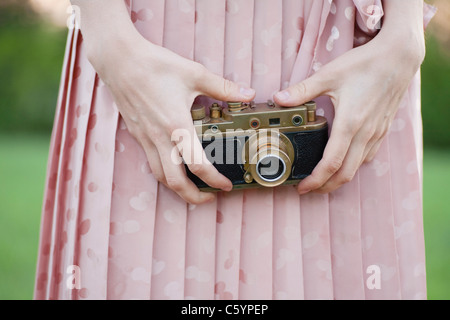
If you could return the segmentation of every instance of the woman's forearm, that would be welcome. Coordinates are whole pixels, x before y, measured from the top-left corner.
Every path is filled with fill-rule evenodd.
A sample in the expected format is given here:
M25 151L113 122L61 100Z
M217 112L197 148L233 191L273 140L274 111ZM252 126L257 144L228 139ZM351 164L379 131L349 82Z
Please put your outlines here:
M383 0L384 16L382 27L379 34L379 38L389 45L392 49L392 54L400 54L412 59L418 60L421 64L425 55L425 47L423 21L423 0Z
M118 53L123 54L125 50L133 44L140 36L133 24L131 20L124 1L122 0L71 0L72 5L79 7L80 28L83 37L88 57L91 62L98 60L108 52L111 54Z

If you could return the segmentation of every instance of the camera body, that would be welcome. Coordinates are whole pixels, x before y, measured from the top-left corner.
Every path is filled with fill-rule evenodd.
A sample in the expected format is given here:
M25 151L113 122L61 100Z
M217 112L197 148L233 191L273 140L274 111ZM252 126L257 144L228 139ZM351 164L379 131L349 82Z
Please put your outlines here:
M295 184L309 175L321 159L328 140L328 126L326 118L316 115L316 103L312 101L296 107L282 107L269 100L267 103L256 103L228 102L224 109L216 103L212 104L209 108L209 115L206 114L206 108L202 105L195 105L190 109L196 132L208 159L217 169L221 173L232 181L233 189L253 188ZM219 191L209 186L199 178L190 172L186 164L187 175L202 191Z

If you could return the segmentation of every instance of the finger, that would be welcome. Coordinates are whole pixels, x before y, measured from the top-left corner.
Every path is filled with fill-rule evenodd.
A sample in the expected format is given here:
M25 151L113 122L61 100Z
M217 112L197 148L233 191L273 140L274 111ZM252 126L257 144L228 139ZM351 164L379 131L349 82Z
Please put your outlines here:
M231 181L219 172L208 159L205 153L201 143L196 134L195 129L192 123L190 123L185 125L188 129L187 133L191 132L192 134L185 134L183 137L183 143L177 145L179 151L190 171L204 182L211 187L224 190L225 191L231 191L233 187Z
M363 162L367 163L368 162L372 161L375 157L383 142L385 137L388 133L388 129L392 120L390 120L390 122L389 120L382 131L381 129L381 133L375 137L374 142L370 147L366 149L366 152L364 156Z
M373 145L367 153L364 159L364 162L370 162L374 159L380 148L382 144L383 140L384 139L380 139Z
M321 187L314 191L321 193L329 193L334 191L343 185L352 181L355 175L363 161L366 148L369 139L362 134L356 136L352 141L342 165L342 167Z
M256 94L255 90L251 88L242 87L235 83L206 70L203 75L202 79L198 85L198 89L202 94L221 101L249 101L253 100Z
M166 185L167 187L167 184L165 178L164 171L159 154L156 147L151 140L147 140L142 143L143 144L143 148L146 154L149 165L150 168L155 179L160 182Z
M281 91L274 95L274 101L280 105L285 106L297 106L306 103L327 92L331 88L331 84L329 80L319 72L309 78L286 89Z
M216 197L213 193L201 192L193 182L187 177L184 169L184 165L180 164L175 164L171 159L171 154L173 145L169 140L168 142L157 146L164 172L166 182L168 187L179 195L183 199L187 202L193 204L200 204L211 201Z
M145 152L148 162L152 174L156 180L165 184L165 178L159 154L154 144L142 130L136 129L137 128L129 118L124 115L122 115L128 131L135 139ZM131 123L133 125L128 125Z
M311 174L311 175L300 182L297 189L300 194L304 194L321 187L341 168L353 138L351 131L346 128L345 123L340 121L336 118L331 133L330 138L324 151L323 157Z

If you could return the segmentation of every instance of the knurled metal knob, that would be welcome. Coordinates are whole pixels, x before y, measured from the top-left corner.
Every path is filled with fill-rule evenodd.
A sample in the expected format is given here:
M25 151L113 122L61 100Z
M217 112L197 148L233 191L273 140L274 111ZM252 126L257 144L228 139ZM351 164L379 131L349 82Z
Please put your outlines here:
M244 104L241 102L227 102L229 112L240 112L245 109L248 108L248 105Z
M196 104L192 106L191 111L192 119L195 121L203 120L206 116L205 107L202 105Z

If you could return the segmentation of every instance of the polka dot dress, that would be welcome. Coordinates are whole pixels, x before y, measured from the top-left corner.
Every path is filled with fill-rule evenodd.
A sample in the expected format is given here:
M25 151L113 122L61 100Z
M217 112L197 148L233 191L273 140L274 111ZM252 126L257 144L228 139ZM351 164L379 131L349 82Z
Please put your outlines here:
M88 61L81 33L77 29L69 31L65 58L49 156L35 289L35 299L421 299L426 298L424 245L422 217L422 154L419 73L412 82L391 129L374 161L361 167L352 181L331 194L299 196L291 186L220 193L216 202L202 205L189 205L154 178L143 150L129 133L108 90ZM213 72L257 91L256 102L264 102L276 92L308 77L328 62L356 46L363 45L376 35L383 10L381 0L151 0L127 0L126 4L135 27L148 40L201 63ZM319 97L319 113L333 122L333 107L329 98ZM425 6L426 23L433 13Z

